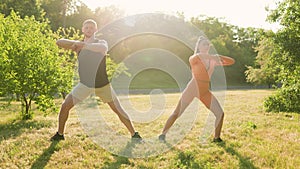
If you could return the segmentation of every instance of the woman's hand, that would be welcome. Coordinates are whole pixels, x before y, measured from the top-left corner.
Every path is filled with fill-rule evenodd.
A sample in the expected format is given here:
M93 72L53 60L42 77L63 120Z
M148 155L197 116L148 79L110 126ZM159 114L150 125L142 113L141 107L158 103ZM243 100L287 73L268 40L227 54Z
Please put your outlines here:
M220 61L220 59L219 55L214 55L203 53L196 53L195 56L200 58L201 59L208 59L218 61Z

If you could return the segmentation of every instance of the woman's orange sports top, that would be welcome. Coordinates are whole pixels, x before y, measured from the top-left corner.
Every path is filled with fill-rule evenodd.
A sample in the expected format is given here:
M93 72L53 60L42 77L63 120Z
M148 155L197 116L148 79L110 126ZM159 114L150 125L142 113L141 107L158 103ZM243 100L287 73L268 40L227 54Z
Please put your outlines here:
M219 65L217 61L212 59L200 59L200 58L196 56L192 56L195 58L191 58L190 61L191 68L192 70L193 78L198 81L209 82L210 82L210 78L212 74L214 71L215 66Z

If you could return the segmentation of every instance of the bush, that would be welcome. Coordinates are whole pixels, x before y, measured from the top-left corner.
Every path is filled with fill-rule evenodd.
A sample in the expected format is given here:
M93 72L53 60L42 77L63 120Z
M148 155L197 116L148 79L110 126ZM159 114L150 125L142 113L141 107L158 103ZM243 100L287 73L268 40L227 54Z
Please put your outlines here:
M273 111L274 112L283 112L281 111L290 112L300 112L300 85L298 84L291 86L282 88L277 91L276 94L269 97L264 101L264 106L267 112Z

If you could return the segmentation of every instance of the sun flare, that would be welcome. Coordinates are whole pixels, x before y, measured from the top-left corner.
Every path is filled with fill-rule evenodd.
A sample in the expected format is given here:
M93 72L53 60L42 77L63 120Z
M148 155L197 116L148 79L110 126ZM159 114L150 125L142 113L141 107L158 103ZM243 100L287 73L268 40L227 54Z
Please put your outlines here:
M266 22L266 18L268 14L264 7L270 7L270 9L274 8L276 0L249 0L245 1L235 0L229 0L225 1L217 0L187 0L183 1L161 0L151 0L153 1L145 0L126 0L128 1L120 0L82 0L82 2L86 4L93 10L98 7L109 6L113 5L125 11L126 15L130 15L144 13L153 13L158 12L168 14L175 14L178 12L183 13L186 18L195 17L202 15L213 17L222 18L225 22L239 26L244 27L257 27L270 29L274 29L277 24L271 24Z

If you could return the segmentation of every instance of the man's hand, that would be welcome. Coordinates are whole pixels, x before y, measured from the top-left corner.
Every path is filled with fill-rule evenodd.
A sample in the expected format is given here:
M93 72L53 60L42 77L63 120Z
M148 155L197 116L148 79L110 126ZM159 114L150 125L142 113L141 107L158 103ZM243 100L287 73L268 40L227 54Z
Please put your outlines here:
M86 44L85 42L77 41L76 42L75 41L71 47L72 50L78 53Z

